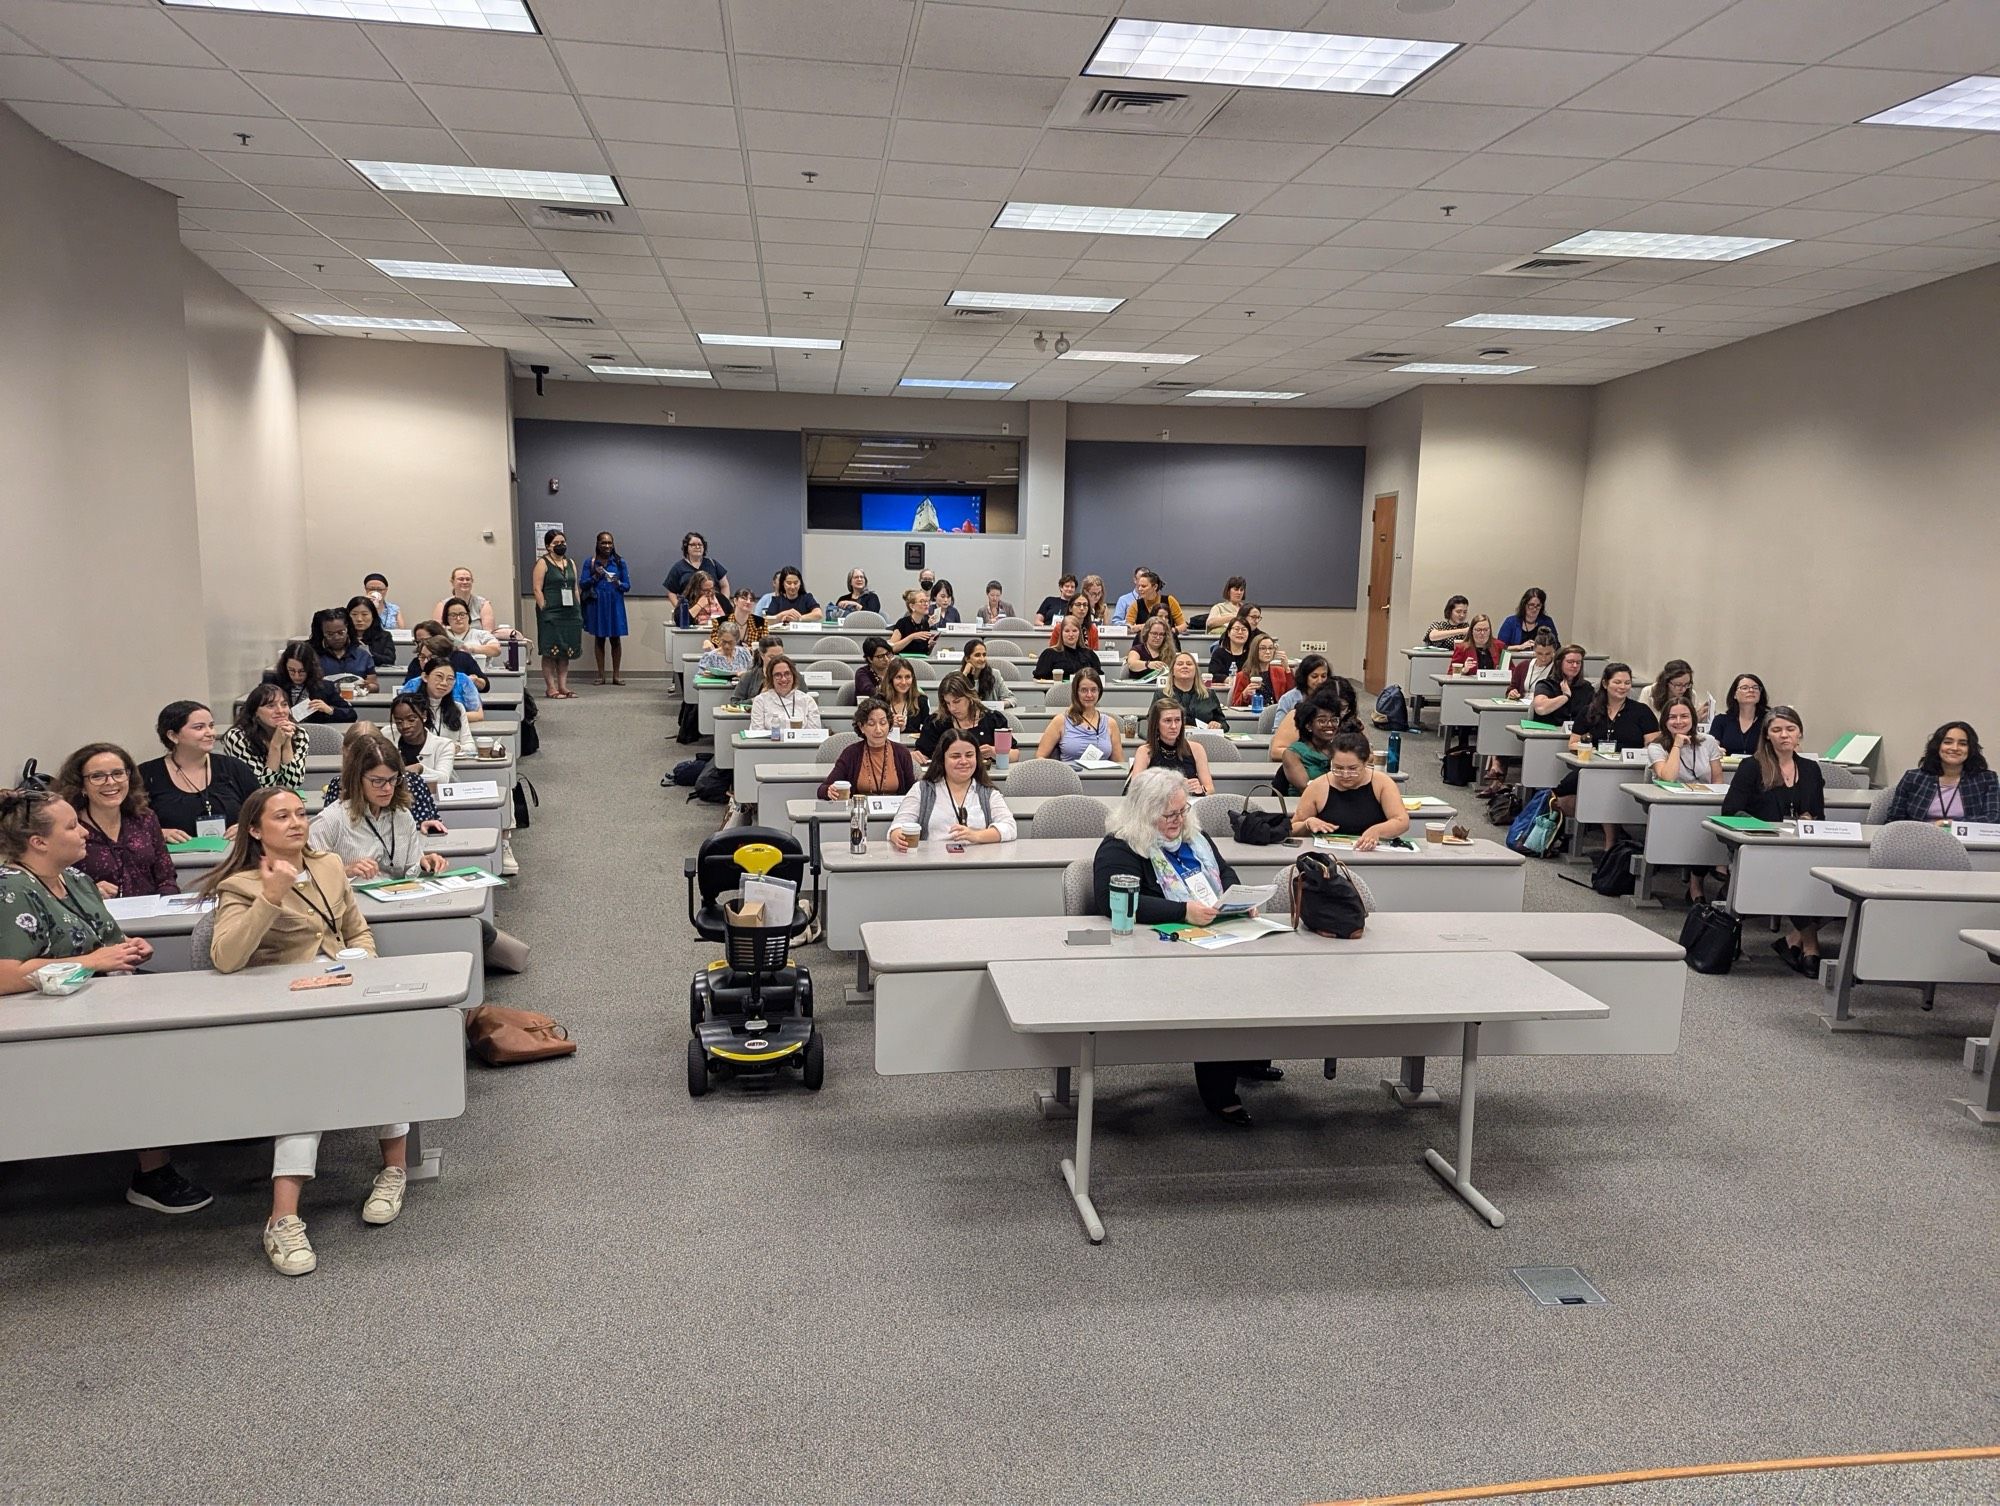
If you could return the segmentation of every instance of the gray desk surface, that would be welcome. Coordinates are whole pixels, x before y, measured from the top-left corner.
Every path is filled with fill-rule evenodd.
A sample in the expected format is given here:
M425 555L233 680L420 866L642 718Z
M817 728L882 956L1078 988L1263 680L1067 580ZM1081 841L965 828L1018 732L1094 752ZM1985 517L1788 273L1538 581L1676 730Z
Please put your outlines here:
M371 927L402 922L459 919L479 916L484 910L491 892L490 886L398 901L376 900L364 893L359 894L364 917ZM121 928L130 936L150 938L191 934L200 915L193 911L121 921Z
M65 998L19 995L0 1005L0 1042L241 1024L255 1022L396 1011L458 1004L468 997L473 958L460 952L365 959L348 964L356 981L350 985L293 992L288 985L293 978L324 972L325 962L258 967L231 974L192 972L94 978L82 991Z
M1969 929L1960 931L1960 939L1972 946L1983 951L1997 962L2000 962L2000 930L1984 929Z
M1824 848L1832 852L1852 852L1867 849L1882 826L1862 824L1860 838L1806 838L1780 831L1738 831L1711 819L1703 825L1728 847ZM1963 839L1962 844L1968 852L2000 852L2000 841L1980 838ZM1853 866L1835 861L1827 866Z
M1897 901L2000 902L2000 872L1877 869L1860 867L1814 866L1809 872L1842 896L1855 899Z
M1136 928L1130 939L1115 938L1109 949L1070 947L1065 938L1076 930L1109 931L1108 918L1056 916L930 921L870 921L861 928L871 966L876 973L981 970L994 961L1085 961L1123 955L1145 960L1219 959L1249 955L1313 955L1512 952L1535 961L1680 961L1685 955L1678 944L1623 915L1579 912L1477 913L1378 912L1369 917L1364 935L1356 940L1336 940L1301 931L1269 934L1245 947L1216 952L1159 943L1149 927Z
M1131 958L991 963L988 970L1011 1025L1017 1031L1067 1033L1139 1030L1234 1030L1289 1026L1380 1025L1512 1020L1604 1018L1610 1008L1523 958L1509 953L1300 956L1260 955L1239 950L1215 958L1223 967L1160 967ZM1219 987L1218 970L1228 972L1227 987Z
M1030 839L968 846L963 853L947 853L942 842L928 840L906 854L893 851L886 841L871 842L867 855L854 855L838 844L823 855L827 872L896 872L937 869L1036 867L1063 867L1073 860L1094 857L1099 839ZM1338 854L1344 863L1357 868L1393 865L1413 867L1513 867L1525 864L1523 856L1487 839L1476 838L1471 846L1449 846L1419 842L1414 851L1383 849L1361 853L1343 847ZM1250 846L1226 838L1213 840L1218 853L1235 867L1288 865L1307 847Z
M473 827L451 830L441 834L427 834L422 838L425 852L437 853L453 860L453 867L493 854L499 847L499 827ZM179 874L197 874L216 867L227 854L202 851L174 855L174 866Z
M1727 789L1727 782L1712 783L1702 790L1663 790L1649 779L1627 783L1620 787L1643 806L1663 805L1686 806L1719 805ZM1829 810L1867 809L1879 791L1863 789L1826 789L1826 805Z

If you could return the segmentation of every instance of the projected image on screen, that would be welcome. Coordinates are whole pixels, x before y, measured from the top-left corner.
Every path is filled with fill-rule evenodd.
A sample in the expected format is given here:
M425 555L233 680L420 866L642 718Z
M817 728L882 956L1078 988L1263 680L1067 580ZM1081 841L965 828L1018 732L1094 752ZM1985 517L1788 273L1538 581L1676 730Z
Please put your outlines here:
M983 492L956 490L952 491L864 492L861 498L861 522L863 530L902 533L983 533Z

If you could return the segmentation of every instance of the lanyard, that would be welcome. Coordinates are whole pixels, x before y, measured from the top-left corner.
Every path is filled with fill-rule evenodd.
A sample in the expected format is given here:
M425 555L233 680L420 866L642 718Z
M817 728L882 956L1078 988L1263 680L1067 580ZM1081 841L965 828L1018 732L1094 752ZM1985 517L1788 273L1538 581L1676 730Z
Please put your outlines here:
M215 807L211 796L212 782L212 768L209 756L204 754L203 771L203 781L199 787L184 782L180 767L170 753L166 760L171 779L176 787L191 795L200 794L202 798L202 817L215 815Z
M104 936L95 918L72 903L66 893L57 893L55 889L44 882L43 886L56 905L69 915L96 940L102 943Z
M334 908L313 872L307 866L306 875L315 891L319 894L321 903L317 904L295 885L293 892L324 925L329 934L339 938L340 930L334 916Z
M372 815L364 814L363 819L380 846L386 850L388 867L394 871L397 866L397 848L396 844L397 826L392 812L390 819L390 834L385 840L376 826Z
M1940 782L1939 791L1939 809L1942 818L1951 818L1953 804L1959 804L1962 811L1961 786L1952 786L1948 792Z

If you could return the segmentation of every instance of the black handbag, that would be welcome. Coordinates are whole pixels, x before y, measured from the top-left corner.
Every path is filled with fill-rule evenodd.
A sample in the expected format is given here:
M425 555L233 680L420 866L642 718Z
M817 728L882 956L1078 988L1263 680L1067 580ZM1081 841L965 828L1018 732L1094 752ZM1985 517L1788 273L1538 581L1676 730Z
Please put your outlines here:
M1246 792L1241 808L1228 812L1228 819L1234 839L1245 845L1262 846L1281 844L1291 836L1291 820L1282 808L1283 802L1280 796L1281 810L1274 812L1255 811L1250 808L1252 792Z
M1445 784L1457 787L1469 786L1473 782L1475 771L1475 755L1471 748L1456 748L1442 755L1441 778Z
M1704 974L1728 974L1740 953L1741 923L1738 918L1710 902L1702 902L1692 908L1684 922L1679 939L1686 955L1686 963L1691 970Z
M1497 826L1509 828L1524 809L1525 799L1522 788L1516 784L1504 788L1490 798L1487 809L1489 822Z
M1334 856L1319 852L1307 852L1299 857L1290 872L1291 905L1294 930L1303 929L1337 939L1353 939L1363 934L1368 908L1347 866Z

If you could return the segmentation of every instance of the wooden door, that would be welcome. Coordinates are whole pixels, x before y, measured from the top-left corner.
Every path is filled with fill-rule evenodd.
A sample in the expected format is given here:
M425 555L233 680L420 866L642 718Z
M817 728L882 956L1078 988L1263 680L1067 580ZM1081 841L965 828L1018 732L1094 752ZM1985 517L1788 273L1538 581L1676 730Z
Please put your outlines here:
M1396 517L1399 493L1376 495L1373 505L1371 553L1368 580L1367 616L1364 661L1364 686L1370 696L1379 693L1388 682L1388 668L1391 596L1395 553Z

